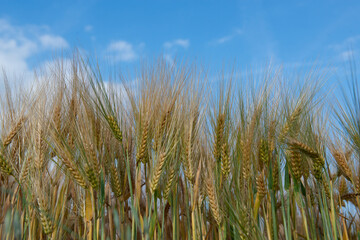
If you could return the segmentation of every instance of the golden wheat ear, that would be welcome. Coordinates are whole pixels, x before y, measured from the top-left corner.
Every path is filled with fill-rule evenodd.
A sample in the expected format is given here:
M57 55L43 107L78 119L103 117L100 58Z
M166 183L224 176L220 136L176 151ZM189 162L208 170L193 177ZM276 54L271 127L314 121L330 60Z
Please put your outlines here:
M19 131L23 125L25 121L25 117L21 117L11 129L10 131L3 140L3 146L6 147L9 145Z
M222 217L218 201L218 199L215 187L213 181L212 177L207 176L205 183L206 188L206 192L209 199L209 203L211 211L215 220L218 225L220 225L222 221Z

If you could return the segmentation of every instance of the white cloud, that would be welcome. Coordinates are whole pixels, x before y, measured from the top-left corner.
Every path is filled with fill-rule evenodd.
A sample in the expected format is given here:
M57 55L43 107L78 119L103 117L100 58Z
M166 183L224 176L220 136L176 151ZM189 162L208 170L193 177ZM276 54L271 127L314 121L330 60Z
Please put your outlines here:
M356 56L359 50L360 36L360 35L356 35L356 36L349 37L339 43L329 45L328 47L334 51L336 60L339 61L347 61Z
M114 57L116 61L132 61L136 59L137 57L137 55L134 49L132 44L128 42L120 40L121 41L115 41L109 44L109 45L107 48L108 53L109 53Z
M232 40L237 36L242 34L243 32L239 29L235 29L237 30L234 30L231 34L221 37L210 42L210 44L214 45L218 45L228 42Z
M343 61L348 61L354 57L356 53L356 51L352 50L348 50L346 51L342 51L340 54L340 59L341 57Z
M25 73L29 71L27 62L26 61L31 55L38 51L38 47L35 41L24 36L23 32L15 27L11 25L5 20L0 20L0 68L8 72L15 73L13 72L21 73Z
M216 40L215 42L219 44L221 44L231 40L233 37L232 35L227 35L229 36L225 36Z
M190 44L190 41L187 39L177 39L172 41L166 42L164 44L164 48L167 49L171 49L177 47L188 48Z
M87 25L84 27L84 31L89 32L91 32L93 30L93 26L91 25Z
M63 37L47 34L40 36L39 40L40 40L42 46L48 49L61 49L68 48L68 46L69 46L67 42Z
M187 49L190 45L190 41L187 39L174 39L176 40L165 42L163 45L163 46L165 50L164 59L171 65L175 64L174 63L174 59L173 54L174 56L179 48Z
M342 43L333 44L329 45L329 48L331 48L335 50L342 50L351 47L356 44L360 41L360 35L356 35L356 36L349 37L341 42Z
M16 26L10 23L8 20L0 19L0 73L3 69L10 80L14 83L19 81L26 85L32 83L34 79L34 70L30 65L30 61L35 57L47 51L57 49L60 47L68 47L66 40L59 36L51 34L48 27L44 26L29 25L21 26ZM0 89L2 88L0 81Z

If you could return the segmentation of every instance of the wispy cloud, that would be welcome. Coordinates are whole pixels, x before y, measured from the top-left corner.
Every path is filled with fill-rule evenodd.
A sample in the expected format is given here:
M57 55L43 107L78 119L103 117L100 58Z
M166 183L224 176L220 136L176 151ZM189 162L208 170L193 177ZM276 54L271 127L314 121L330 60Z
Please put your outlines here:
M132 44L128 42L121 40L117 41L115 41L109 44L107 48L107 52L113 57L115 61L132 61L136 59L137 57L137 55Z
M91 25L87 25L84 27L84 31L87 32L91 32L93 30L93 26Z
M176 39L172 41L165 42L163 46L164 46L164 48L168 50L173 49L179 47L183 48L185 49L189 47L190 43L191 42L187 39Z
M232 33L219 38L214 40L209 43L212 45L218 45L223 44L232 40L236 37L242 34L243 32L239 29L235 29Z
M353 50L349 50L345 51L342 51L339 55L341 59L339 60L347 61L353 57L357 54L357 51Z
M24 75L31 75L32 71L29 66L29 59L45 51L54 50L61 48L67 48L69 45L65 39L60 36L49 33L49 28L42 26L16 26L11 24L8 20L0 19L0 69L4 69L8 73L14 73Z
M360 47L360 35L356 35L356 36L349 37L342 41L342 42L334 44L330 44L328 47L334 51L336 55L336 58L340 61L347 61L352 57L353 57L357 54L358 50Z
M187 49L190 45L190 40L188 39L179 38L174 40L165 42L163 45L165 51L164 55L164 59L170 64L173 65L174 63L174 57L172 56L176 55L178 50L181 49Z
M61 49L68 48L69 46L69 45L65 39L60 36L53 35L49 34L45 34L45 35L40 36L39 40L40 40L42 46L48 49Z
M329 48L336 50L342 50L351 47L356 44L360 42L360 35L356 35L356 36L349 37L344 40L340 43L332 44L329 45Z

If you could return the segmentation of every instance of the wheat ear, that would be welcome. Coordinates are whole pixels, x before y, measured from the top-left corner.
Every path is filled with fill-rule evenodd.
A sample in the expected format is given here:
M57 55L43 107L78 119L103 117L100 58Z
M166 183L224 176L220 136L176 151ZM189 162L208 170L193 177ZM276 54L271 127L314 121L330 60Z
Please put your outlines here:
M15 136L21 128L24 122L24 117L21 117L17 122L14 127L13 127L9 133L5 138L3 141L3 146L6 147L9 145Z
M157 188L164 165L166 160L166 156L165 152L163 152L159 155L159 159L158 162L157 162L153 173L150 180L150 188L152 193L154 193Z
M211 211L215 220L218 225L220 225L222 221L222 219L219 206L218 201L216 194L215 187L211 178L208 177L206 180L206 191L209 198L209 203Z

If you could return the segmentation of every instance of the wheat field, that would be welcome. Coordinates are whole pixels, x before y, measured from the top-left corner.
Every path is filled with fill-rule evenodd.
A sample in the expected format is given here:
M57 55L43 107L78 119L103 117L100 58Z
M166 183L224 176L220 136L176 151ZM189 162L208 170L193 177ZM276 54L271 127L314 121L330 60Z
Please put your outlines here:
M327 75L315 68L302 75L291 76L296 83L291 84L285 72L270 67L261 74L259 86L251 87L252 75L240 82L233 72L219 74L214 88L205 70L196 65L184 62L170 63L161 58L142 64L136 72L136 80L128 80L124 73L111 77L107 76L91 61L74 54L70 68L65 68L60 61L46 71L36 74L37 85L31 90L13 92L6 77L0 101L0 239L272 239L359 239L360 235L360 161L360 94L356 79L352 80L351 96L337 104L321 90Z

